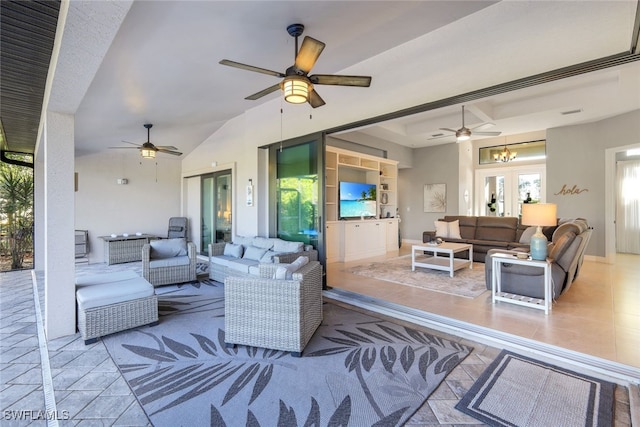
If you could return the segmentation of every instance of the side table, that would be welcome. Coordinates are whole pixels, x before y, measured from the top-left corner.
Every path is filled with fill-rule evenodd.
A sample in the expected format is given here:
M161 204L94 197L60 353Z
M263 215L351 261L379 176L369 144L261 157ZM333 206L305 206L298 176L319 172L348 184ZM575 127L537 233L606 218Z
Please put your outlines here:
M546 316L548 315L552 304L552 293L551 264L548 259L546 260L519 259L514 254L496 253L491 256L492 268L492 303L499 301L506 302L529 307L544 310ZM525 265L544 268L544 300L510 293L505 293L501 291L501 272L503 264L508 264Z
M151 240L157 239L158 236L147 234L140 234L142 235L119 236L115 237L107 236L100 236L98 237L104 241L104 260L108 265L142 260L142 247Z

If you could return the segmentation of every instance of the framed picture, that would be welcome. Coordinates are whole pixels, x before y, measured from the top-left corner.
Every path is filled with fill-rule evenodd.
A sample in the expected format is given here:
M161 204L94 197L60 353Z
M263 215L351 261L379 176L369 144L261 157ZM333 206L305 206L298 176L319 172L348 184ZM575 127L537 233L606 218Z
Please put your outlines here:
M438 213L446 212L446 184L424 184L424 212L440 212Z
M246 190L246 206L253 206L253 186L252 184L248 184Z

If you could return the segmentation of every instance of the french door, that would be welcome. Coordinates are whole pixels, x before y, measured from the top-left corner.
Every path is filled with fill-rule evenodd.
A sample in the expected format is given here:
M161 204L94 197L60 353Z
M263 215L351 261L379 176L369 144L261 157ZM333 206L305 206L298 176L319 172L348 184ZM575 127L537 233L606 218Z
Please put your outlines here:
M543 164L535 166L507 167L476 170L475 215L491 216L520 217L522 203L546 202L546 168Z
M201 253L206 254L209 243L224 242L228 242L232 240L232 221L233 217L232 206L232 175L231 170L224 170L202 176L201 191L202 222L201 245Z

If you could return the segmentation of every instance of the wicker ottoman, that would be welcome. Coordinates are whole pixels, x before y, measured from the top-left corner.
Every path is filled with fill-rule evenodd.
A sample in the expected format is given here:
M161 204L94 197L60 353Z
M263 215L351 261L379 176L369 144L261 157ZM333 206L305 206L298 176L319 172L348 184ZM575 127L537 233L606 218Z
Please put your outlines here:
M99 337L144 325L154 325L158 323L158 305L153 286L143 278L129 271L115 273L80 277L76 280L77 316L78 328L86 345L96 342Z

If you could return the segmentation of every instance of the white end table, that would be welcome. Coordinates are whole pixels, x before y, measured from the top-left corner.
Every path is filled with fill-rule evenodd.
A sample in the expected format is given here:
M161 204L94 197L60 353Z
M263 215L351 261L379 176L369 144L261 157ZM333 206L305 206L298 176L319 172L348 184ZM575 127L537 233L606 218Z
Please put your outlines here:
M454 271L458 270L467 266L471 269L473 268L473 246L470 244L464 244L443 242L441 245L412 245L412 271L415 271L415 267L421 267L450 272L450 277L454 277ZM423 251L432 253L433 257L420 261L416 261L416 252ZM454 254L465 251L466 250L470 251L468 260L454 258ZM438 256L439 254L444 256Z
M499 301L506 302L529 307L544 310L546 316L548 315L552 304L552 293L551 264L549 260L534 260L530 258L522 259L513 254L501 253L496 253L491 256L492 268L492 303ZM508 264L525 265L544 268L544 298L543 300L526 296L502 292L501 287L501 270L503 264Z

